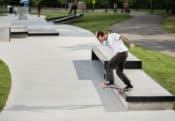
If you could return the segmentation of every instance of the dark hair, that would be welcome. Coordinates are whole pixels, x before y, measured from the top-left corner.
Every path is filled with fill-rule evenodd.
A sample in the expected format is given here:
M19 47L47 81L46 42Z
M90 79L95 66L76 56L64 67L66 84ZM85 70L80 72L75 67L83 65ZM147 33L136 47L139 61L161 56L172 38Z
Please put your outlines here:
M102 31L98 31L96 34L96 37L99 38L99 36L104 36L106 34Z

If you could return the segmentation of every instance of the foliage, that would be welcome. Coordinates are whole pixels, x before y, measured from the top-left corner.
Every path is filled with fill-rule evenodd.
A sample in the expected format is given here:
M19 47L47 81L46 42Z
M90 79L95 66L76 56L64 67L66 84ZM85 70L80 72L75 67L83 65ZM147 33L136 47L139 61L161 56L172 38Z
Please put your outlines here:
M0 110L2 110L6 103L9 93L11 85L11 78L10 73L8 67L4 62L0 60Z

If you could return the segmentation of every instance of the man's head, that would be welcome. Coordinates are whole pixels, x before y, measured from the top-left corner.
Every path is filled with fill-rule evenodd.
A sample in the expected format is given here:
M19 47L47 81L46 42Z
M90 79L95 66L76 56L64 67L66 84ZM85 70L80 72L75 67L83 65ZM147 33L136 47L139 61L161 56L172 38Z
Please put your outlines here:
M96 31L96 36L98 40L102 43L107 40L107 33L102 31L98 31L97 33Z

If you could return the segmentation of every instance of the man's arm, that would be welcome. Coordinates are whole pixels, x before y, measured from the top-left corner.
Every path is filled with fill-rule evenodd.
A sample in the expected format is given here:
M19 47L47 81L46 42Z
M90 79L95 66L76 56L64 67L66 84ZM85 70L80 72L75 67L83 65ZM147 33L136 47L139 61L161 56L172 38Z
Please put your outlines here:
M130 44L130 48L134 48L135 46L134 42L133 42L126 37L121 35L120 38L120 40L124 41Z

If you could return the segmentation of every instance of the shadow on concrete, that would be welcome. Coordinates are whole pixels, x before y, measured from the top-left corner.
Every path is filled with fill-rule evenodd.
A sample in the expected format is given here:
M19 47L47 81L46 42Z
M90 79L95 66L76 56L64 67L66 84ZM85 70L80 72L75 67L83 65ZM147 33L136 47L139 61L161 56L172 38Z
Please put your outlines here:
M57 46L57 48L69 49L74 50L82 50L80 51L85 50L90 50L96 45L92 44L87 44L89 45L85 44L76 44L78 45L68 46Z
M15 111L37 111L52 110L75 110L82 109L93 108L100 107L103 105L61 105L57 106L59 105L51 106L32 106L20 105L16 105L10 108L4 110Z
M103 69L103 65L98 61L84 60L74 60L73 63L75 67L79 80L92 80L92 82L97 91L98 94L101 100L103 105L104 105L105 111L110 112L115 112L126 111L126 110L120 101L120 100L112 89L107 89L103 90L98 84L104 81Z
M87 32L78 32L80 31L76 32L75 31L72 33L70 33L70 29L66 31L59 30L61 31L59 31L61 36L64 37L93 37L94 35L90 33L88 35Z

